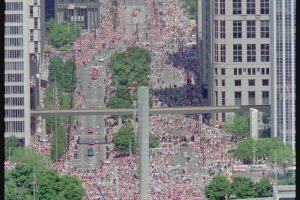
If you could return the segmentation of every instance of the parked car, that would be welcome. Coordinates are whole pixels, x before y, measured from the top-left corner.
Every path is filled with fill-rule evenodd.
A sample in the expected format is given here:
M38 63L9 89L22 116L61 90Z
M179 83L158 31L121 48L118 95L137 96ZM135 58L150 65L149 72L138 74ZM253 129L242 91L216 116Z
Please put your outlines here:
M95 145L95 141L92 139L90 139L88 143L88 144L92 146Z
M89 133L87 134L94 134L94 130L92 128L88 128L87 132Z
M87 155L90 156L94 156L94 149L92 147L88 149L88 151Z

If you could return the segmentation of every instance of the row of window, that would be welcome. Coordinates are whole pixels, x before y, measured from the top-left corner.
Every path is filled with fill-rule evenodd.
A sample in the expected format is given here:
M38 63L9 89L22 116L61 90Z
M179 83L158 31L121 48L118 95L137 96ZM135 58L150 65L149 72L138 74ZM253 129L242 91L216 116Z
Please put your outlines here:
M226 48L225 44L220 44L220 61L219 58L219 44L215 44L214 55L214 61L217 62L226 62ZM241 62L243 61L242 56L242 44L233 44L233 62ZM269 62L270 60L270 49L269 44L261 44L261 52L260 61L263 62ZM256 44L247 44L247 62L256 62Z
M216 20L214 22L214 32L215 38L225 38L225 21L223 20L220 21ZM263 38L269 38L270 36L270 24L269 20L261 20L260 23L260 37ZM234 20L233 22L232 20L233 26L233 38L241 38L243 37L242 25L243 21L241 20ZM256 38L256 21L254 20L248 20L246 21L247 25L247 30L246 34L247 38ZM220 35L219 32L219 21L220 23Z
M23 26L5 26L5 34L15 35L16 34L23 34Z
M5 132L24 132L24 121L11 121L13 122L7 121L9 122L5 122Z
M232 6L233 15L241 15L242 13L242 0L233 0L232 3L233 8ZM269 0L260 0L260 14L269 14L270 12L270 5ZM256 14L255 11L256 11L255 0L247 0L246 5L247 6L246 10L246 14Z
M5 38L5 47L14 46L23 46L23 39L21 38Z
M5 100L5 105L8 106L23 106L24 104L24 98L22 97L6 97Z
M244 73L245 72L247 71L247 75L256 75L256 71L258 72L260 71L262 75L269 75L270 71L269 72L269 68L243 68ZM234 75L242 75L242 68L234 68ZM225 68L221 68L220 71L221 69L221 75L225 75ZM218 68L215 68L215 75L218 75Z
M234 85L236 86L240 86L243 84L241 83L242 81L241 79L237 79L235 80L234 81ZM255 79L248 79L248 86L255 86ZM267 79L262 79L262 86L269 86L269 80ZM222 79L221 82L221 86L226 86L225 81L225 79ZM218 79L215 79L215 86L218 86L219 82L218 83Z
M5 22L23 22L23 14L5 14Z
M23 82L24 80L24 74L5 74L5 82Z
M234 80L234 85L236 86L240 86L242 85L242 81L241 79L238 79ZM248 86L255 86L255 79L248 79ZM267 79L262 79L262 86L269 86L269 80Z
M260 72L262 76L263 75L269 75L269 68L243 68L243 71L248 73L246 74L249 75L256 75L256 72ZM242 68L234 68L234 75L243 75L242 70Z
M5 86L5 94L23 94L24 92L24 86Z
M5 5L5 10L15 11L18 10L23 10L23 2L6 2Z
M5 58L23 58L23 50L5 50Z
M5 71L10 70L24 70L24 63L22 62L5 62Z
M24 117L24 110L22 109L10 109L6 110L5 108L5 116L6 118L13 117L18 117L16 118Z
M251 105L255 105L256 103L256 92L254 91L248 91L248 104ZM264 105L268 105L269 103L269 91L262 91L261 94L262 100L262 104ZM235 101L235 105L241 105L242 99L242 91L235 91L234 93ZM221 102L222 106L225 106L226 102L225 101L225 91L222 91L221 94ZM215 96L216 106L218 106L218 91L215 91Z

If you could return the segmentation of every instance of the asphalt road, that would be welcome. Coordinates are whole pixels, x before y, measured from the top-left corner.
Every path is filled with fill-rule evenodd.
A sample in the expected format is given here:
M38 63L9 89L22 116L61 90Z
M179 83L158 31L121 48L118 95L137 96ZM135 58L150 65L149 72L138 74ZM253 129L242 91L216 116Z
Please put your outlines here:
M81 138L79 143L77 146L77 158L73 162L73 166L77 168L77 169L82 168L90 169L96 167L100 160L103 160L104 156L106 155L105 140L106 129L104 120L105 116L77 116L77 120L79 124L76 129ZM112 50L110 49L103 49L99 54L95 55L93 60L87 65L86 69L78 71L78 78L80 82L78 80L78 89L80 89L80 93L84 96L84 102L81 109L89 108L92 106L95 108L105 108L105 104L104 100L105 94L105 84L104 80L106 76L106 68L105 64L107 64L109 60ZM99 66L99 75L97 80L92 80L91 73L93 66ZM88 150L91 146L94 150L94 156L87 156ZM97 143L93 146L88 145L88 140L92 139ZM92 134L88 134L88 130L89 128L93 129L94 133ZM98 58L105 58L104 62L100 62Z

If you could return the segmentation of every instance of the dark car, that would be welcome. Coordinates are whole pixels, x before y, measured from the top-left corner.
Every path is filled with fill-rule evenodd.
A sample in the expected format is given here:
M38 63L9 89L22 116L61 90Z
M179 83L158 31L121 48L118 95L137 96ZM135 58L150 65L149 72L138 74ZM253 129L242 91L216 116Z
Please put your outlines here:
M88 151L87 155L90 156L94 156L94 149L93 148L89 148Z

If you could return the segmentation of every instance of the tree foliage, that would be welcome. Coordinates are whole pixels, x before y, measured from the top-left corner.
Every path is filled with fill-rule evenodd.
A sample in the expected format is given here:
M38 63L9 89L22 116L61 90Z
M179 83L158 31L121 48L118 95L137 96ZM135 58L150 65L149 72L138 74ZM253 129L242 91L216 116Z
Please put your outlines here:
M75 25L76 24L69 23L69 24L65 22L60 24L57 23L54 19L50 19L46 24L46 35L49 42L53 47L58 48L69 48L72 44L80 35L80 27Z
M233 190L229 181L226 176L222 175L216 175L218 176L214 176L210 182L205 188L205 194L208 199L213 200L224 200L226 195L228 197L229 197L233 194Z
M196 6L196 0L184 0L184 6L189 18L195 18Z
M257 183L256 183L255 187L256 195L255 197L271 197L273 192L273 189L271 184L269 180L269 179L264 178L262 179Z
M11 156L15 148L18 148L16 147L20 146L19 139L15 136L11 136L5 139L5 157L7 158L9 155L9 148L10 150L10 154Z
M250 128L249 123L250 119L249 117L249 113L245 112L246 113L239 114L235 114L235 116L233 118L226 120L225 125L225 131L239 137L246 137L250 136Z
M277 140L277 138L259 138L255 143L255 153L256 159L262 160L261 159L267 158L267 162L270 163L274 162L275 158L275 150L276 152L276 156L277 164L281 166L290 165L292 164L294 156L292 150L289 146L285 145ZM234 151L234 155L239 158L242 159L250 161L253 159L254 145L254 140L251 138L244 138L244 139L238 142L237 147Z
M156 138L154 134L150 133L149 136L149 147L152 148L157 148L160 143L160 141Z
M256 195L255 189L255 185L251 179L247 177L243 177L237 176L238 177L233 177L233 180L232 187L234 191L236 198L242 199L247 198L255 197Z
M118 132L113 135L113 137L112 141L114 145L114 150L116 151L129 153L129 141L131 141L131 148L132 150L136 149L137 145L135 141L135 137L134 130L133 126L131 124L127 123L122 126Z
M65 128L61 125L59 126L57 126L57 139L56 138L56 133L53 134L51 138L51 150L50 154L51 160L56 160L56 148L57 150L57 159L61 159L64 154L64 149L65 151L66 143L65 145L67 135L66 132ZM56 145L56 140L57 140L57 144ZM58 122L60 121L57 122L60 124L62 124Z
M151 61L151 57L150 52L146 49L140 48L135 46L131 46L126 52L117 53L112 56L109 66L112 71L112 80L117 89L116 96L112 97L108 100L108 107L115 108L131 108L133 100L136 100L137 96L137 87L142 86L148 86L149 65Z

